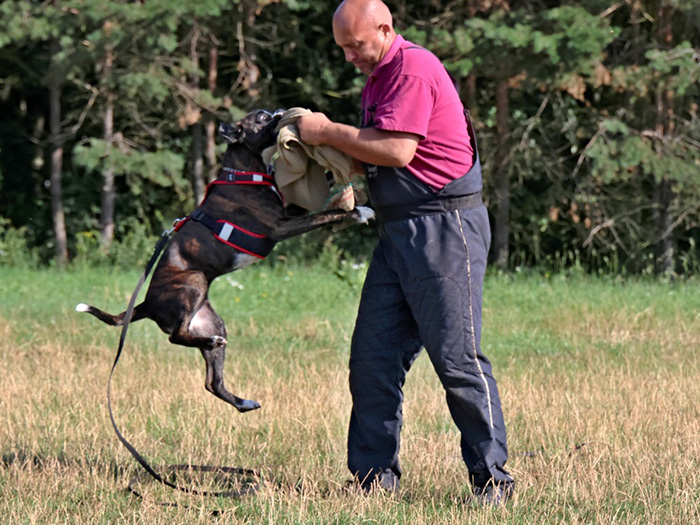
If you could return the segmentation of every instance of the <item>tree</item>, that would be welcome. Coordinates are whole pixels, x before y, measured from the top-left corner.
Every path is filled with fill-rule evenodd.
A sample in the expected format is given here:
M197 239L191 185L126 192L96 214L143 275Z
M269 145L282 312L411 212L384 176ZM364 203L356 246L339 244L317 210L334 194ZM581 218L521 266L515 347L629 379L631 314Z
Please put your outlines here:
M62 267L68 260L68 242L63 194L64 150L66 141L76 129L64 129L63 120L63 93L65 86L73 81L86 55L77 43L75 37L79 34L77 20L74 10L57 0L53 0L41 5L34 2L19 1L3 5L0 14L4 23L4 38L0 39L0 49L11 45L16 49L30 48L40 50L39 59L30 63L34 75L40 77L45 90L49 116L49 126L50 174L48 184L51 196L51 214L53 226L56 260Z
M160 231L165 223L191 209L205 182L216 173L216 121L238 119L247 109L300 106L326 112L336 120L358 125L357 109L364 78L345 62L329 28L337 2L297 0L201 0L197 3L167 0L69 0L40 2L17 0L0 4L0 210L16 227L26 226L29 243L57 261L78 249L92 249L84 240L120 241L131 230ZM492 259L501 266L536 265L559 268L581 266L590 271L658 272L666 276L700 270L698 239L700 235L700 120L697 102L700 97L700 42L697 0L584 0L580 2L505 0L457 0L444 4L426 1L392 3L396 26L406 37L435 51L458 81L475 123L484 170L484 193L493 225ZM329 240L346 253L367 254L368 234L356 228L338 235L326 230L305 241L310 255Z
M680 244L692 249L699 210L697 203L700 181L697 176L700 153L697 101L699 95L700 65L699 60L700 36L697 30L697 11L692 1L660 2L644 2L635 0L628 3L611 17L620 22L629 21L610 53L610 75L599 93L608 110L599 114L598 127L585 151L590 161L592 181L598 187L592 203L599 218L587 240L587 245L607 250L620 249L637 271L651 260L656 273L672 276L680 267L675 248Z
M46 81L49 94L49 127L50 131L49 140L51 151L50 182L52 215L56 248L56 255L59 266L64 266L68 261L68 251L63 202L62 179L63 173L63 152L64 140L61 125L61 94L63 78L59 57L59 43L55 37L50 43L52 62Z
M113 71L113 65L114 57L111 43L107 42L104 48L104 58L102 68L102 79L104 103L103 120L103 139L106 146L108 156L113 146L114 136L114 93L111 86ZM115 183L114 166L106 165L103 174L103 182L101 194L101 228L102 246L104 250L108 251L113 239L114 234L115 194ZM103 25L104 34L108 37L111 30L111 23L107 20Z
M475 104L480 107L491 107L491 112L480 111L478 121L482 158L484 166L487 198L492 217L494 235L490 257L498 266L505 267L512 263L510 245L529 238L531 245L517 248L518 253L529 252L538 258L540 222L548 207L534 213L532 206L517 202L517 215L513 216L513 197L520 198L524 183L546 188L549 169L530 152L521 151L531 145L530 141L512 140L512 136L521 137L541 122L542 113L552 98L564 96L567 104L583 102L586 80L595 78L596 65L603 60L605 47L610 43L614 35L606 20L592 14L582 7L548 7L526 2L482 2L479 16L466 19L452 11L446 12L439 17L410 31L410 36L435 51L452 73L462 79L474 76L482 94ZM554 159L554 165L562 165L562 159ZM513 99L517 97L517 109L513 109ZM555 179L562 179L564 175L554 174ZM543 144L535 142L534 147L542 148ZM520 187L512 188L513 179Z

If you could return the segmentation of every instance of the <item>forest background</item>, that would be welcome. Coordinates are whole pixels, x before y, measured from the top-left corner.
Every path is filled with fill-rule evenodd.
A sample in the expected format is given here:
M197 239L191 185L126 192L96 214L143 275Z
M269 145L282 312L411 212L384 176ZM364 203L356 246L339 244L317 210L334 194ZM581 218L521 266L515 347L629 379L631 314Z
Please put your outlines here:
M191 212L218 171L217 123L234 121L250 109L300 106L324 112L335 120L358 125L359 94L365 78L345 62L329 28L337 1L273 0L121 0L5 1L0 4L0 266L64 266L80 260L129 267L148 258L152 241L173 219ZM557 270L575 268L591 273L689 275L700 269L700 0L541 1L537 0L388 1L399 33L436 53L459 83L461 96L474 118L485 175L485 195L493 228L492 264L505 270L532 266ZM370 226L336 232L328 230L311 234L294 248L295 257L312 258L329 246L344 258L365 258L373 237Z

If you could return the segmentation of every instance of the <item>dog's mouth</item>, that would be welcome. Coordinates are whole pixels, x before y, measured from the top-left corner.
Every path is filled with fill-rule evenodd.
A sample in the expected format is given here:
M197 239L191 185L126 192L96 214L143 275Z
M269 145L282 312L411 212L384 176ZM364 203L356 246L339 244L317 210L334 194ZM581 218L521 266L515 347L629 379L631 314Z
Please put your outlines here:
M278 130L278 126L286 110L278 109L274 112L269 114L269 121L265 125L262 134L266 135L270 135L276 138Z
M271 115L271 119L270 124L274 124L276 126L281 120L285 112L285 110L281 109L276 109Z
M281 120L285 110L279 109L272 112L265 110L260 110L256 118L256 124L261 133L265 134L269 132L273 132L277 125Z
M259 120L267 121L268 123L274 121L278 122L282 117L285 111L282 109L278 109L272 112L265 110L260 110L258 117Z
M230 144L243 144L255 154L260 154L265 148L274 144L277 138L277 127L286 110L278 109L273 112L264 109L260 109L234 124L221 123L219 127L219 135Z

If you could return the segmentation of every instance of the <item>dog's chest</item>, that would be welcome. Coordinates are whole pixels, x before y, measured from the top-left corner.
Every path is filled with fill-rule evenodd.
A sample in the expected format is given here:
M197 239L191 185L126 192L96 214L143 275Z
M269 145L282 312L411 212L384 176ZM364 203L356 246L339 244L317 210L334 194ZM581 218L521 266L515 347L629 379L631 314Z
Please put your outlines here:
M231 271L242 269L262 260L261 258L251 255L244 253L237 253L234 257L232 266L230 270Z

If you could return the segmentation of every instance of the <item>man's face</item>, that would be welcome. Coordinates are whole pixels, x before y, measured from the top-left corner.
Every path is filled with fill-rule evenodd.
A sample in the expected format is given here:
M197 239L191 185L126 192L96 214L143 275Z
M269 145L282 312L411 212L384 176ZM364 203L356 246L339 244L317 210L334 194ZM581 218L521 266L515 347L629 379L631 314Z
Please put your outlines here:
M352 22L333 22L333 31L336 44L343 49L346 61L351 63L365 75L369 75L384 56L390 47L390 41L386 26L371 27L366 24L362 24L358 21Z

